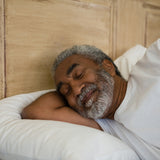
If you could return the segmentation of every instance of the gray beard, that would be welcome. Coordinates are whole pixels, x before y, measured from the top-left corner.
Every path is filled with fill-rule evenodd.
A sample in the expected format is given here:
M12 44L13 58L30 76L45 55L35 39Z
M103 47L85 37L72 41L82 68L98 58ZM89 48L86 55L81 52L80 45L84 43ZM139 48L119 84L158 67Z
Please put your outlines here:
M105 115L103 114L108 112L110 107L112 103L113 97L114 84L114 80L112 76L109 74L103 69L98 72L97 73L98 81L97 79L98 86L95 84L90 84L82 90L82 92L77 101L78 105L82 107L83 107L83 104L81 102L83 98L86 94L87 93L91 90L95 90L96 89L100 91L97 99L94 103L93 98L90 98L87 103L86 103L84 107L85 107L83 111L79 111L79 112L83 117L95 119L101 118ZM99 88L97 87L100 86Z

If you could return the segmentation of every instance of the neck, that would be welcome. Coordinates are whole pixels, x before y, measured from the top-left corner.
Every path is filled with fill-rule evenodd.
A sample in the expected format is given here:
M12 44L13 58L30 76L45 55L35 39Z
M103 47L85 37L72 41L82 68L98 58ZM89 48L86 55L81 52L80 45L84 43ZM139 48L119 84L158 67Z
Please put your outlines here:
M126 81L122 78L116 75L114 78L115 83L114 85L113 100L112 104L109 110L109 111L105 117L110 119L114 119L114 115L116 111L122 102L125 96L127 87L127 81Z

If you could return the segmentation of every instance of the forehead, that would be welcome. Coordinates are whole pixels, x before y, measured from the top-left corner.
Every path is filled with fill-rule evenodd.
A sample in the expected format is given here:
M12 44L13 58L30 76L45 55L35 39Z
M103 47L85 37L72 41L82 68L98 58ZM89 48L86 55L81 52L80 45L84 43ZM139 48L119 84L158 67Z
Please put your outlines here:
M92 68L94 68L98 66L98 64L92 60L82 55L73 55L68 57L60 63L57 68L55 74L55 81L58 81L60 78L61 77L66 75L67 74L67 70L74 64L78 64L78 66Z

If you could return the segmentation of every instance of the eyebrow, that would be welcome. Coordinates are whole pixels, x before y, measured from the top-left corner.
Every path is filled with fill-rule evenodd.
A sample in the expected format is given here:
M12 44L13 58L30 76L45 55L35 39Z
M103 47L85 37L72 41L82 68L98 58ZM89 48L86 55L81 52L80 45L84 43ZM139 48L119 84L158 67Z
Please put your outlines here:
M66 73L66 75L68 75L72 72L74 68L78 66L80 64L75 63L71 65L68 69Z
M66 73L66 75L68 75L72 72L74 68L78 66L80 64L75 63L71 65L68 69ZM59 82L57 86L57 90L60 94L60 90L63 84L63 82Z

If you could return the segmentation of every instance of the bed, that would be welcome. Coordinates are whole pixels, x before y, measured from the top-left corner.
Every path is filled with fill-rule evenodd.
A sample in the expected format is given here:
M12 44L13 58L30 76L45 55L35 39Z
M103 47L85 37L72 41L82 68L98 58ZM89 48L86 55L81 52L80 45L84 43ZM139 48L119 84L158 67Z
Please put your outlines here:
M52 79L51 72L52 63L59 52L75 44L89 44L94 45L101 49L112 57L126 80L128 79L129 73L138 60L142 58L147 47L160 36L160 2L157 0L145 0L141 1L133 0L62 0L0 0L0 100L0 160L67 160L77 160L81 159L86 160L100 160L139 159L136 153L127 145L118 139L110 135L88 127L61 122L56 121L32 120L22 120L20 114L22 109L41 95L52 90L54 90L55 86Z

